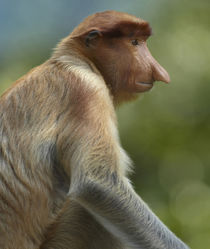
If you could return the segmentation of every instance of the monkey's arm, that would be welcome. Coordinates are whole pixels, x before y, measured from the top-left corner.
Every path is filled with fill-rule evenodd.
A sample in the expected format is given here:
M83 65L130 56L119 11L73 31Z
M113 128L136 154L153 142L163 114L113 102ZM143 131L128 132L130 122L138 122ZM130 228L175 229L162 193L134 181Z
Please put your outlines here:
M78 203L71 199L67 199L65 202L56 219L47 230L45 233L45 239L40 249L99 249L125 249L119 242L111 233L107 232L105 228L100 224L96 220L87 210Z
M116 236L129 248L154 249L187 249L188 247L171 232L158 218L135 192L129 183L128 179L122 174L118 168L120 166L117 157L117 151L119 149L117 144L112 144L111 139L103 139L101 136L93 135L82 141L88 141L88 145L82 146L78 155L73 156L71 163L72 175L69 196L79 203L88 210L91 214L95 216L98 221ZM109 141L108 145L103 141Z
M92 176L87 176L79 178L80 185L73 187L70 193L70 195L91 213L110 231L110 230L124 243L130 248L172 249L183 249L189 248L175 236L152 212L133 190L126 182L126 179L111 179L107 179L106 182Z

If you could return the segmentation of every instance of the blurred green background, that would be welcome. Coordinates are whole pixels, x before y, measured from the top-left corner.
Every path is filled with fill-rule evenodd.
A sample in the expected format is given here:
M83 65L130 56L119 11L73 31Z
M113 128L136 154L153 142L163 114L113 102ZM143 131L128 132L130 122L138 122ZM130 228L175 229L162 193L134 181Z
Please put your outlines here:
M171 77L171 84L156 83L155 88L135 102L122 106L118 112L120 133L123 146L134 161L135 171L131 177L137 191L156 213L171 229L194 249L210 249L210 243L210 95L210 0L135 0L131 1L123 0L108 0L104 1L94 0L38 0L34 1L22 0L0 0L0 94L14 81L33 67L43 62L51 55L52 49L60 39L68 35L71 31L84 17L97 11L113 9L130 13L149 21L155 34L149 39L148 45L153 55L168 71Z

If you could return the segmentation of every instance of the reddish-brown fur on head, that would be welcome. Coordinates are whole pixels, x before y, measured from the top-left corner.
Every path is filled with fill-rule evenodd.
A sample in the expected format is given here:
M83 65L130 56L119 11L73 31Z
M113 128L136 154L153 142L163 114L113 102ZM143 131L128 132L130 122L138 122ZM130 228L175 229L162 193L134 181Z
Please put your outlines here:
M78 27L74 29L70 36L63 41L74 49L87 61L91 61L102 75L113 96L115 103L119 103L125 100L134 99L137 95L137 93L147 91L152 88L154 81L159 81L170 82L169 74L165 71L151 55L146 45L146 40L152 33L151 28L147 22L134 16L124 13L113 11L104 11L106 12L97 13L86 18Z
M86 18L70 35L74 37L83 35L88 33L91 29L94 30L100 30L101 33L106 36L110 37L114 37L131 36L135 34L136 35L149 36L153 33L152 32L151 28L147 22L143 21L143 20L127 14L128 13L124 13L113 11L107 11L103 12L97 13Z

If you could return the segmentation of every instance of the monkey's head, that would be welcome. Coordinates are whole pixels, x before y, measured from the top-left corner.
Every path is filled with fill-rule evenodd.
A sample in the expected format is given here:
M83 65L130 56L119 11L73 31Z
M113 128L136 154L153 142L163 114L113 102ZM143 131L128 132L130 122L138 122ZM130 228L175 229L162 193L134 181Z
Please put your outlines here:
M135 98L137 94L151 89L155 81L162 81L166 83L170 82L170 77L166 71L152 56L147 47L147 40L151 33L151 28L147 22L134 16L128 15L129 14L113 11L104 11L106 12L97 13L88 17L71 33L70 38L75 44L79 51L88 59L93 62L104 78L114 98L115 103L119 103L123 101Z

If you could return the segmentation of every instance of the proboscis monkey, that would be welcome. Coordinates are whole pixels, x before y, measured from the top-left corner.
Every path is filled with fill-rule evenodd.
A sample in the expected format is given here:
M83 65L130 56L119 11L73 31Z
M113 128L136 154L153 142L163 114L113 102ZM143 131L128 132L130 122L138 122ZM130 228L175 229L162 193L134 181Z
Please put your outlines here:
M139 94L151 89L155 81L169 82L169 75L150 54L146 44L147 39L151 34L151 29L148 23L143 20L127 14L114 11L106 11L101 13L97 13L87 18L66 38L58 45L51 58L41 65L35 68L16 82L0 99L0 249L129 249L133 248L144 249L187 249L188 247L171 232L155 215L133 189L127 177L130 166L130 160L120 145L118 134L115 109L121 102L135 99Z

